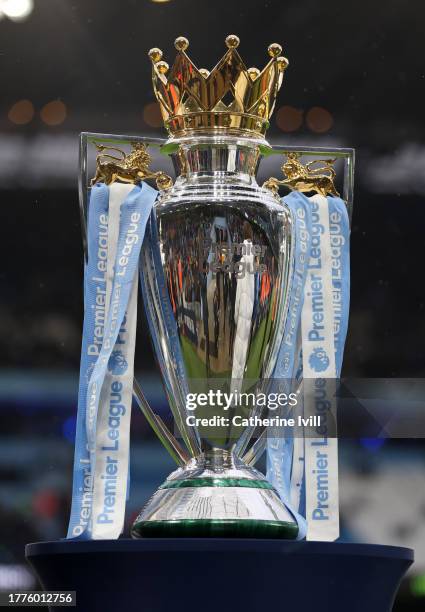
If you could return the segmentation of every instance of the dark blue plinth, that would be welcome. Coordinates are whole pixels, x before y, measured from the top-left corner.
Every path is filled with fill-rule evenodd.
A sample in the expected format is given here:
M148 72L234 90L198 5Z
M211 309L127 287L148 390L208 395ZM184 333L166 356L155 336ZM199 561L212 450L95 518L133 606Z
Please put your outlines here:
M409 549L377 545L230 539L148 539L142 540L94 541L87 542L65 541L29 544L26 548L26 556L46 590L77 590L77 609L86 612L177 612L181 611L224 612L240 610L244 612L389 612L402 577L413 561L413 551Z

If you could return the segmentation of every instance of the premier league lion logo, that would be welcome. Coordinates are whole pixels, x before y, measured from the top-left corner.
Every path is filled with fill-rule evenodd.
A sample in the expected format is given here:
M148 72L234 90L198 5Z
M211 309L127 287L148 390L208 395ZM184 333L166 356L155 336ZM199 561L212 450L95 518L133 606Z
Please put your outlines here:
M318 347L314 349L309 358L309 364L312 369L316 372L321 372L325 371L328 367L330 362L325 350Z
M128 364L121 350L116 350L112 352L112 353L109 359L108 365L108 369L112 374L119 375L123 375L126 371L128 367Z

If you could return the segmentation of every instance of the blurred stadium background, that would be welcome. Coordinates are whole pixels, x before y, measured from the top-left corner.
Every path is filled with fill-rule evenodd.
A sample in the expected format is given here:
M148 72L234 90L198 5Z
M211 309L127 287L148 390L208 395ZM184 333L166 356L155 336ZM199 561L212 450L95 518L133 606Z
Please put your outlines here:
M425 7L419 0L354 1L262 0L255 3L199 0L122 0L116 3L97 0L0 0L0 61L3 87L0 102L0 192L2 208L0 335L0 589L33 587L33 579L24 565L23 549L26 542L65 537L69 509L82 315L82 254L76 185L79 131L164 136L150 81L149 47L161 46L169 63L174 58L173 41L178 34L189 37L191 58L210 68L225 51L224 38L230 32L241 36L240 53L250 65L264 66L269 42L282 42L290 63L268 134L272 143L355 147L357 151L356 184L352 234L352 307L343 374L350 377L424 377L425 293L422 281L425 171L425 71L421 28ZM341 502L344 539L412 546L418 559L401 588L395 610L422 610L425 603L425 444L421 441L344 440L341 444ZM174 467L135 408L132 425L131 497L127 520L129 524L144 500ZM146 332L140 323L137 356L137 374L154 406L166 415L167 409Z

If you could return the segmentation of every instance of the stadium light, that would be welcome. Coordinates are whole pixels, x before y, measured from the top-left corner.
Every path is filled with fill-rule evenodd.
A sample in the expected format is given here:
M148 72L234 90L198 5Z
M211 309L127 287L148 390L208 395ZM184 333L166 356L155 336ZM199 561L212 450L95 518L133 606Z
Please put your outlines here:
M0 14L4 15L13 21L20 22L18 21L23 21L29 17L33 10L34 4L33 0L0 0Z

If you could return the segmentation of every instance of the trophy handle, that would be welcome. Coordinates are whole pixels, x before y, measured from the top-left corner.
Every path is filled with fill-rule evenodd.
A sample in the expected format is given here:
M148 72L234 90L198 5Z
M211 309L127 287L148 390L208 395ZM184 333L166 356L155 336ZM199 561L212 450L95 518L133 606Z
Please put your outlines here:
M158 190L166 190L172 187L173 183L171 177L162 171L152 171L149 169L152 159L147 150L148 145L140 141L131 142L132 151L128 154L120 148L109 145L105 145L95 142L98 153L96 159L96 173L91 182L91 186L99 182L109 185L115 182L128 183L137 183L149 179L155 179Z
M166 426L159 415L154 412L143 393L136 379L133 377L133 396L146 419L161 442L170 455L178 465L183 466L189 461L190 456ZM80 138L79 161L79 200L82 238L84 254L86 262L88 257L87 232L87 208L88 204L87 191L87 141L89 136L102 136L97 134L81 133ZM122 178L128 179L124 182L135 182L149 178L155 178L160 189L165 189L171 187L172 179L162 171L151 173L146 166L144 170L145 174L143 179L140 175L140 166L132 180L128 180L130 176L128 170L132 171L131 164L127 164L131 167L122 169L122 163L125 158L125 152L121 159L112 161L121 162L121 166L115 169L120 171ZM112 169L110 164L108 168L101 168L110 184L116 180L120 180L119 172L108 172ZM105 159L104 149L122 152L115 147L106 147L96 144L100 155ZM99 174L98 180L100 180L99 166L101 162L97 160L96 178ZM111 160L112 156L108 156L106 163ZM133 143L133 153L136 148Z
M277 195L279 186L286 186L290 189L305 193L314 192L324 196L330 195L339 196L334 184L336 173L333 165L337 159L318 159L304 164L300 161L301 153L294 151L284 152L286 160L281 167L281 171L287 177L284 179L279 179L271 177L263 183L263 187L270 190ZM322 165L314 167L317 163Z

